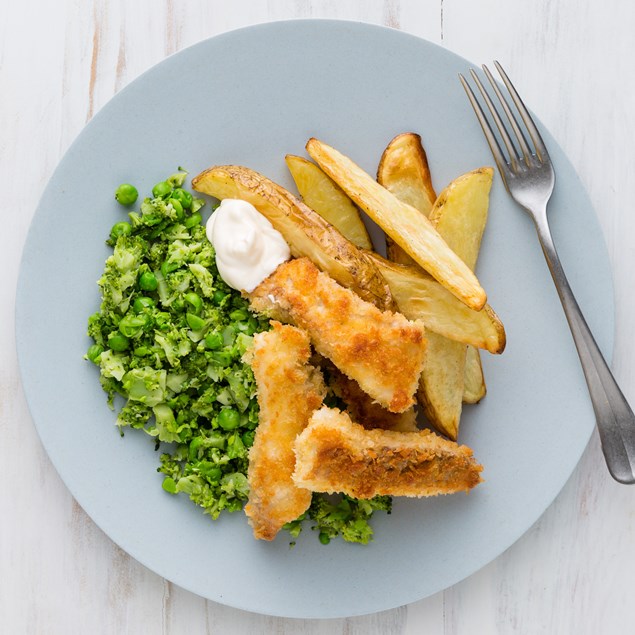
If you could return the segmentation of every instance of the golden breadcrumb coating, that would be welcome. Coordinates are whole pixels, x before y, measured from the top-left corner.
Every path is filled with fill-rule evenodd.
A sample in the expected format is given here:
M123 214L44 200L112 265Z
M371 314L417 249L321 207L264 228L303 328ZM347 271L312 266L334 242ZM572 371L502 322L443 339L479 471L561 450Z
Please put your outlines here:
M431 496L469 490L481 482L482 466L473 458L471 449L440 437L428 430L413 432L399 432L378 429L368 430L353 422L347 414L335 409L323 407L313 414L308 425L295 441L296 464L293 476L296 485L318 492L341 492L357 498L369 498L379 495L418 497Z
M402 314L383 311L363 300L353 292L339 285L325 273L320 272L308 258L299 258L282 264L248 296L253 310L295 325L307 331L316 350L349 377L357 382L364 392L392 412L404 412L414 404L414 395L423 366L426 346L423 323L416 321L409 321Z
M293 444L296 437L306 426L311 415L322 403L326 390L320 371L308 364L311 353L309 336L299 329L273 322L273 330L254 335L254 347L246 358L253 370L257 386L260 415L253 445L249 454L248 480L250 487L249 498L245 509L256 538L272 540L285 523L294 520L307 509L311 501L311 491L297 487L292 479L295 463Z

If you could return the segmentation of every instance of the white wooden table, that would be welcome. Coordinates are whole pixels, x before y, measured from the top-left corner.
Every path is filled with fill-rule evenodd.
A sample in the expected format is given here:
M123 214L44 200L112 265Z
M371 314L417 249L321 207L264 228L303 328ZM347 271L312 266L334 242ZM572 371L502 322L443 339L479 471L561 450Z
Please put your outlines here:
M635 86L629 74L635 54L635 5L624 1L534 0L239 0L95 0L55 2L1 0L0 5L0 172L2 184L0 244L0 474L0 634L132 633L364 633L439 633L458 635L477 633L633 633L635 626L635 489L615 484L607 474L596 434L570 481L547 512L521 540L491 564L458 585L412 605L366 617L327 621L275 619L230 609L184 591L144 568L113 544L83 512L60 481L36 435L20 385L14 341L14 298L21 251L36 204L60 157L85 124L122 87L168 55L205 38L240 26L277 19L331 17L383 24L421 36L479 63L500 59L526 99L568 153L596 207L612 261L616 304L616 339L613 368L627 396L635 402L635 296L631 272L635 263L635 151Z

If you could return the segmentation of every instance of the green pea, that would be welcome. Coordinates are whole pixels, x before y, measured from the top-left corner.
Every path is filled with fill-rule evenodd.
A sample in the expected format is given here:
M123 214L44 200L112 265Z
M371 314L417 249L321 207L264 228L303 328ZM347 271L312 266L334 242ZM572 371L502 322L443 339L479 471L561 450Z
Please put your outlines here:
M126 183L119 185L115 192L115 198L121 205L125 206L129 206L135 203L138 197L138 192L136 188L132 185Z
M129 338L120 333L111 333L108 338L108 345L111 350L118 352L125 351L129 346Z
M145 315L136 315L128 314L120 321L118 326L121 334L128 338L134 337L151 324L151 319Z
M115 241L120 236L126 235L130 235L132 231L132 228L129 222L122 221L115 224L111 229L110 236L111 240Z
M192 205L193 198L191 194L185 190L181 188L176 188L172 193L172 198L173 198L179 201L184 209L189 209Z
M223 338L221 333L215 332L211 332L206 335L205 340L205 346L209 349L213 350L217 350L223 347Z
M187 228L190 229L198 225L202 222L202 218L201 214L197 213L196 213L191 216L186 219L185 219L184 223Z
M145 272L139 277L138 284L139 288L145 291L155 291L158 286L158 281L154 273L150 272Z
M92 344L94 345L90 346L87 352L87 358L94 363L98 363L100 355L104 351L103 347L97 344Z
M191 310L192 313L199 315L202 309L203 302L199 295L193 292L185 294L184 299L185 302Z
M203 319L192 313L186 313L186 320L188 324L193 331L198 331L204 328L206 323Z
M172 206L175 211L176 215L178 219L183 219L184 215L183 207L179 200L174 198L170 198L167 202Z
M224 292L219 290L215 290L213 294L212 299L215 305L220 306L223 301L227 296L228 294Z
M152 352L151 349L145 346L141 346L134 349L134 355L137 357L143 357L147 356Z
M237 428L240 424L240 415L238 411L232 408L224 407L221 411L218 416L218 423L221 428L225 430L233 430Z
M165 491L172 494L176 494L177 492L177 488L176 483L173 478L169 477L166 477L163 481L162 486Z
M135 299L133 306L133 311L138 314L144 310L153 308L155 305L155 301L151 298L147 296L140 296Z
M328 534L324 533L325 532L320 532L319 537L319 541L324 545L325 545L329 544L331 540Z
M155 198L161 198L171 193L172 189L171 185L167 181L163 181L156 184L152 189L152 193Z

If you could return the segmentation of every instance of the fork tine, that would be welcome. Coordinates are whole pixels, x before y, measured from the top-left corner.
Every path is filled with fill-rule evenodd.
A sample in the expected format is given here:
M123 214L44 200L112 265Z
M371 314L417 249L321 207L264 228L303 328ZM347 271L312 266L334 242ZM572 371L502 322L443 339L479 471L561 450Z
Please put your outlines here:
M517 166L520 156L499 114L497 109L475 71L470 68L470 73L480 92L486 104L509 154L511 166L515 170Z
M483 64L482 68L494 91L499 101L516 136L527 164L530 164L532 152L522 131L507 101L503 95L487 66Z
M471 104L482 129L501 174L506 177L509 172L509 167L506 159L501 149L497 139L492 130L486 116L481 107L475 95L467 81L463 75L459 72L459 78Z
M527 109L515 88L504 70L498 61L493 62L511 96L518 111L531 137L539 159L544 162L550 158L545 144Z

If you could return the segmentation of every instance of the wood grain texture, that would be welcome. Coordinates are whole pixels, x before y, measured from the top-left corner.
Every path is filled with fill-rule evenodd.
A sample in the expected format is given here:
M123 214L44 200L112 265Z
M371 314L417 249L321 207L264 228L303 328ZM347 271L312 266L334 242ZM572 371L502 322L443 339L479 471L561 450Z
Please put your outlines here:
M204 600L160 578L126 555L101 532L73 500L49 462L34 430L20 386L15 350L13 305L21 250L38 199L61 156L86 123L119 89L168 55L212 35L249 24L278 19L331 17L383 24L425 37L477 62L500 59L526 99L564 148L596 206L613 265L616 305L616 341L613 368L628 398L635 401L635 295L631 291L631 273L635 251L635 215L631 210L635 160L630 150L635 126L635 89L623 80L623 69L635 53L632 35L635 7L619 0L594 3L506 0L270 0L261 3L248 0L85 1L10 3L2 0L0 27L0 130L0 173L5 175L0 242L0 269L5 274L0 289L0 460L5 477L0 499L0 633L241 633L320 634L441 633L448 635L479 633L623 633L632 631L635 605L630 599L635 557L635 489L615 484L606 473L596 434L570 481L547 512L523 538L494 562L450 590L397 610L346 620L287 620L246 613Z

